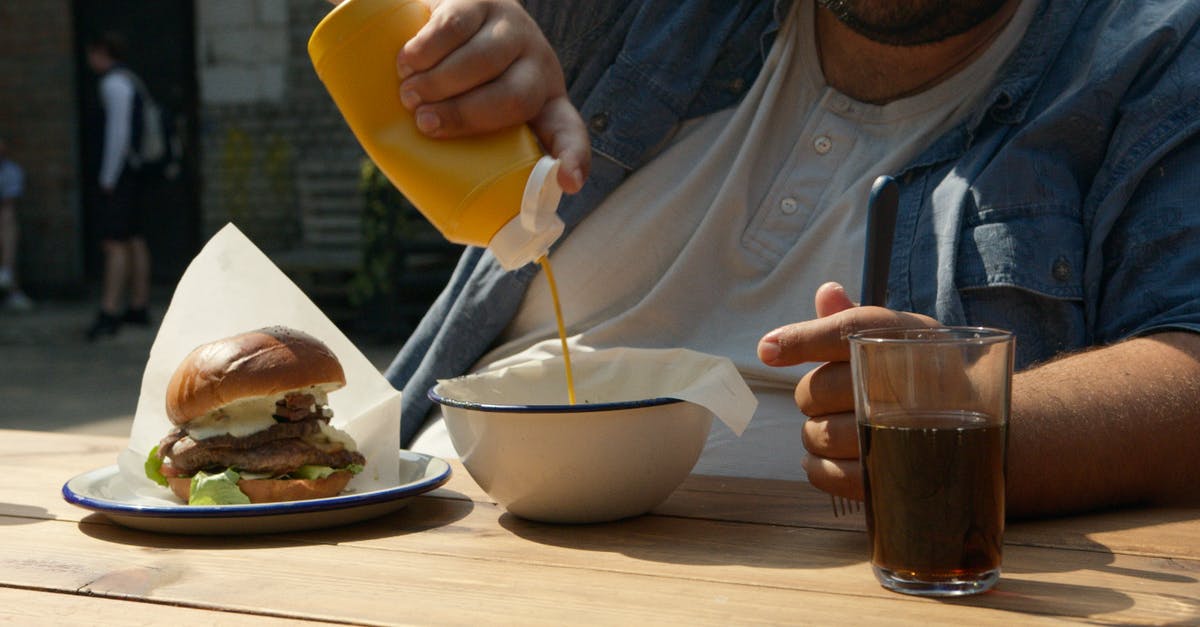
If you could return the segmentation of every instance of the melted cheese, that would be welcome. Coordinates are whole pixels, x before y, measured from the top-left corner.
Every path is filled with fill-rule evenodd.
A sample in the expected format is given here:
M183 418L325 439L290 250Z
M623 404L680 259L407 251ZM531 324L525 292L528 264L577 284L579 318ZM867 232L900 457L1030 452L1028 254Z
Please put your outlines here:
M345 449L352 452L357 451L356 443L348 434L323 422L318 422L321 430L320 436L324 436L328 441L340 443Z
M327 401L328 388L323 385L289 392L275 397L256 397L239 400L224 406L188 423L186 428L192 439L201 440L223 435L231 435L235 437L244 437L267 429L276 424L273 414L276 403L290 393L311 394L317 405L324 405Z

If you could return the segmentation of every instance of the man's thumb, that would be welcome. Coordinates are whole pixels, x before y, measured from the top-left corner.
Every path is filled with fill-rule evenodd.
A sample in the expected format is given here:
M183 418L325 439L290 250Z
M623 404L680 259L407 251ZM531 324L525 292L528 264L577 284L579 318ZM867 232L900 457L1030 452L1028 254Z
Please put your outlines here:
M856 303L852 301L842 286L835 282L828 282L818 288L815 295L815 309L818 317L823 318L856 306Z

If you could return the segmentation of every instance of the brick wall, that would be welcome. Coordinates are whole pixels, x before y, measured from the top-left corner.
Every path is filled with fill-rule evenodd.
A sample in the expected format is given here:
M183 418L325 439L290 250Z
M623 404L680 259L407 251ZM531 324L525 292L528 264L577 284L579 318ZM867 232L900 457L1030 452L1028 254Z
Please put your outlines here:
M22 230L19 269L26 286L39 294L76 290L83 283L83 269L79 195L77 189L77 119L71 12L69 0L40 0L33 2L7 0L0 3L0 132L6 137L10 156L24 167L27 179L26 194L17 207Z
M203 0L196 3L196 74L199 87L198 120L201 241L232 220L272 257L300 248L342 252L341 263L359 253L361 199L357 186L363 154L311 67L305 46L313 28L331 8L326 0ZM23 228L21 273L35 294L86 294L79 164L79 136L72 3L67 0L1 1L0 9L0 133L7 137L10 154L26 168L28 186L19 209Z
M359 234L356 183L363 154L314 73L306 51L307 40L317 22L331 9L325 0L208 0L197 4L198 77L201 95L201 139L205 182L202 200L203 228L207 236L231 220L268 253L315 246L349 249L357 245Z

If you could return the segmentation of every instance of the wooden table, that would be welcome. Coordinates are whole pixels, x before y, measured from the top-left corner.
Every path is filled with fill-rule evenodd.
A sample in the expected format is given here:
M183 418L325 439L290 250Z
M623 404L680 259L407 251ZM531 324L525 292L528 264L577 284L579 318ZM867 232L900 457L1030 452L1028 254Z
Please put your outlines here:
M0 621L93 624L273 624L309 620L335 623L504 624L619 624L878 623L1032 624L1064 622L1200 624L1200 509L1140 509L1012 525L1006 536L1003 579L993 592L945 602L905 596L883 590L871 575L861 517L833 518L828 498L802 483L692 476L655 514L612 524L562 527L516 520L492 503L458 464L450 483L385 517L336 529L244 537L195 537L132 531L61 500L61 483L76 474L114 463L122 438L0 430Z

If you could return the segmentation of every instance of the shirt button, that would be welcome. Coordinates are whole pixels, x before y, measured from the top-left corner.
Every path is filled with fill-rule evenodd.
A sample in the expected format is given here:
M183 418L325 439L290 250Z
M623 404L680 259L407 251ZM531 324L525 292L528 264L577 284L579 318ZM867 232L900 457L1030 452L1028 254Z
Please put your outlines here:
M606 130L608 123L608 115L605 113L600 113L595 115L590 119L589 124L591 130L596 133L601 133Z
M1052 270L1052 277L1059 282L1066 282L1070 280L1072 276L1072 271L1070 263L1064 256L1060 256L1054 263Z
M828 153L833 147L833 142L828 136L822 135L815 138L813 144L814 150L819 154L823 155Z
M795 214L798 208L798 203L793 197L786 197L780 201L780 211L786 215Z
M850 103L848 98L844 96L838 95L832 98L830 102L833 109L838 112L844 113L850 110Z

